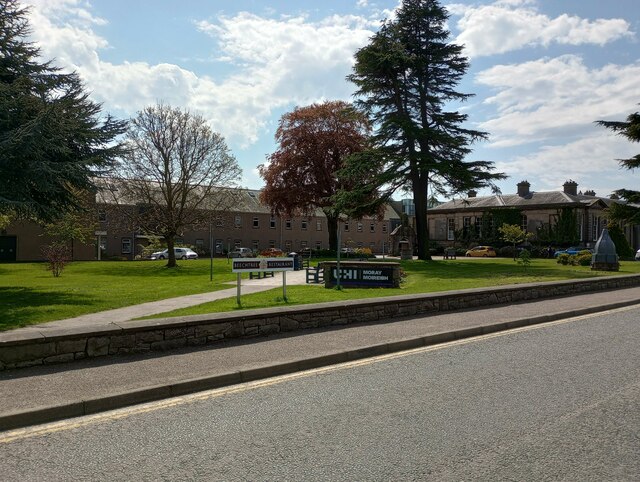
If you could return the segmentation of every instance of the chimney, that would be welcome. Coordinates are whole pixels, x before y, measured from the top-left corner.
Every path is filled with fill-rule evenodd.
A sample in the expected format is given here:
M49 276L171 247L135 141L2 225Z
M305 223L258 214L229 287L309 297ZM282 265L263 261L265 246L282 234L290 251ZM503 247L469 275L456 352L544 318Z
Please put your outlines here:
M469 190L467 194L467 197L470 198L475 198L477 195L477 191L473 190Z
M596 195L595 191L591 190L586 190L583 195L595 197Z
M571 180L567 180L563 185L565 195L566 194L577 196L577 189L578 185L575 181Z
M524 180L517 184L517 192L520 197L525 197L529 195L530 193L530 184L528 181Z

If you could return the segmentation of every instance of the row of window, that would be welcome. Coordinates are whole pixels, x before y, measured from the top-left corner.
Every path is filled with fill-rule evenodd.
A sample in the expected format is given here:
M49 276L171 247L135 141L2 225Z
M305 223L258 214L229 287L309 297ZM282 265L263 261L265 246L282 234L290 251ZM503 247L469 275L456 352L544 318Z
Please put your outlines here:
M607 219L601 217L596 215L590 215L590 241L597 241L602 228L607 225ZM447 218L447 240L452 241L455 239L455 231L456 227L455 218ZM584 229L585 215L578 215L578 231L580 241L585 241L584 236ZM474 222L474 229L477 236L481 236L482 221L482 217L475 217ZM463 232L468 232L471 228L471 217L463 217ZM521 215L521 229L526 232L528 231L528 219L527 215ZM554 226L557 222L557 215L549 215L549 224ZM489 228L493 229L493 219L489 219Z
M308 230L310 221L306 219L300 219L300 230ZM234 226L239 229L242 225L242 215L235 215L234 220ZM252 228L260 228L260 218L255 215L252 219ZM293 223L293 219L284 219L284 225L285 229L292 230ZM275 217L271 217L269 221L269 229L276 229L277 223L276 224L277 219ZM98 218L100 222L106 222L106 212L100 209ZM323 231L322 220L319 219L315 221L315 227L316 231ZM372 221L369 225L369 233L375 233L376 229L376 223ZM357 232L363 232L363 222L356 222L356 228ZM224 227L224 221L219 219L215 223L215 227ZM344 232L350 232L350 225L348 221L344 223ZM382 233L387 233L387 223L382 223Z

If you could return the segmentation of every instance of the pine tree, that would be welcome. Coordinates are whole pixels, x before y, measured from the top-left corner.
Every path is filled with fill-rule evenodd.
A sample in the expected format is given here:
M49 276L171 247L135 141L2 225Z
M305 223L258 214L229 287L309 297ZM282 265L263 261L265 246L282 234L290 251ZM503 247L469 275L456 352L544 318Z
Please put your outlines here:
M416 213L416 229L419 259L428 259L427 200L429 191L442 194L463 192L469 189L490 186L495 187L492 181L504 178L503 174L490 172L494 164L487 161L464 162L465 156L471 152L470 143L487 138L487 133L463 127L468 115L448 109L446 104L465 101L471 95L458 92L456 87L469 66L467 58L462 55L462 46L447 42L450 35L445 26L448 15L436 0L404 0L395 20L385 22L377 34L373 36L369 44L356 53L353 73L348 78L357 85L357 105L369 114L377 130L374 137L377 148L374 153L353 157L345 170L357 173L366 169L365 163L371 163L369 170L381 173L376 178L376 186L364 183L350 195L355 199L379 187L383 194L381 201L388 199L398 189L412 190Z
M81 209L84 195L94 187L93 177L110 169L122 149L114 140L125 130L125 124L108 116L101 121L101 106L91 101L76 73L63 73L49 62L40 62L38 48L25 40L29 33L28 11L15 0L0 0L0 213L48 221L58 218L66 212Z
M617 203L613 203L609 209L611 219L619 221L623 221L633 224L640 224L640 210L636 207L640 202L640 191L625 189L621 189L614 192L617 196L635 205ZM632 142L640 142L640 113L636 112L629 115L625 121L608 121L598 120L596 123L609 129L626 138ZM636 169L640 167L640 153L628 159L617 159L622 167L631 170Z

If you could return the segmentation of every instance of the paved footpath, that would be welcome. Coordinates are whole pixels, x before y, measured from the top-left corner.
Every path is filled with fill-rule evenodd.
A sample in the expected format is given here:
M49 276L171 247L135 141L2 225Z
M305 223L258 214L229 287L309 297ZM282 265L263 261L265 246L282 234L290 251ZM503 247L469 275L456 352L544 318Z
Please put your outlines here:
M82 315L77 317L54 321L12 330L17 333L44 332L50 329L67 328L69 329L129 321L137 318L164 313L178 309L197 305L217 300L234 297L237 295L237 286L233 281L233 288L159 300L116 309ZM270 290L282 286L282 273L277 273L272 277L257 279L243 279L241 283L241 291L242 295ZM297 285L306 283L306 270L288 272L286 276L287 285Z
M640 306L640 287L473 310L393 320L387 323L359 324L338 328L309 330L208 346L200 349L185 349L168 352L90 359L67 364L35 367L0 372L0 430L77 416L212 388L220 387L384 353L392 352L470 336L626 306Z

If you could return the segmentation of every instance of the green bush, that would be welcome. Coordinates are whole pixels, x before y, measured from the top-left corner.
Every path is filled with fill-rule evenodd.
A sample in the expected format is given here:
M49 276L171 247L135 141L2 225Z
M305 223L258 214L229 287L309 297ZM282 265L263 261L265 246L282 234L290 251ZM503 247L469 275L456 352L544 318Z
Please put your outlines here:
M563 254L558 255L557 259L557 263L560 264L565 265L569 265L571 256L565 253L561 253Z
M592 256L591 252L587 251L581 251L579 254L574 256L576 265L585 266L590 266L592 260Z

